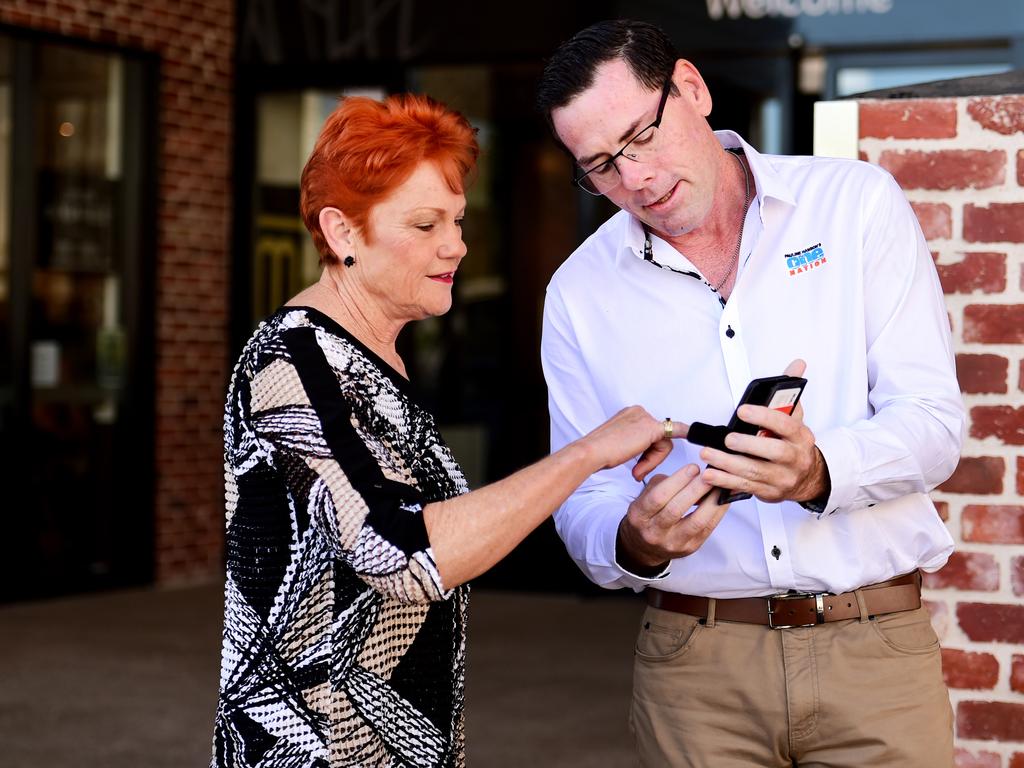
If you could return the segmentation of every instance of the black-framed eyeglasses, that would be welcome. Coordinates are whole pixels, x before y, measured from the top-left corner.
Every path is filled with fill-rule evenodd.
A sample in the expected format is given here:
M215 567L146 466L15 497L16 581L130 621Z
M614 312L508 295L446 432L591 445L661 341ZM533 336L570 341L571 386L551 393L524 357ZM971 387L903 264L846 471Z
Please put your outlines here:
M600 196L617 187L621 180L615 161L621 157L637 162L643 161L657 152L659 129L665 107L673 85L672 77L669 77L664 84L655 120L649 125L637 133L609 158L585 171L576 164L573 182L589 194Z

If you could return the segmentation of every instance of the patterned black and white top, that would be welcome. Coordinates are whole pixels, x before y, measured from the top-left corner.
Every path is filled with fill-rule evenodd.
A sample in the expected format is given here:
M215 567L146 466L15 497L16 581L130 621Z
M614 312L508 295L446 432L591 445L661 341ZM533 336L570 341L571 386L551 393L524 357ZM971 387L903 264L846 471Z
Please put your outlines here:
M463 766L464 641L468 586L445 590L434 562L422 515L423 505L467 492L466 482L429 413L416 403L408 382L328 316L309 308L285 307L258 327L235 366L225 412L226 544L227 570L221 680L211 765L215 768L339 768L343 766Z

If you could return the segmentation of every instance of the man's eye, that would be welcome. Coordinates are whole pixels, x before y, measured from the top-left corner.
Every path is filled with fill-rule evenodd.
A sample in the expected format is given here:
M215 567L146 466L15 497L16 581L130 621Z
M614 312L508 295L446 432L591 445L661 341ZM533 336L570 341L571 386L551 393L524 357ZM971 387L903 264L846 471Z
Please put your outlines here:
M651 142L654 138L656 129L652 127L648 129L634 139L631 143L631 145L645 145Z
M435 224L424 224L416 225L416 228L420 230L425 232L429 232L433 230Z
M464 225L463 224L464 219L463 218L459 218L455 220L455 224L460 228Z
M589 174L603 177L609 174L614 168L614 163L607 161L595 167L589 172Z

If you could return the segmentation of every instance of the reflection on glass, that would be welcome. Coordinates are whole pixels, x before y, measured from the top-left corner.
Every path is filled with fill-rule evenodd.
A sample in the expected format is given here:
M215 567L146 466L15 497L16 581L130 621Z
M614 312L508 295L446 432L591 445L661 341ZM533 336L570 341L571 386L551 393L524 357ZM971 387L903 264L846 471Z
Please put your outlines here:
M121 294L123 259L117 238L122 146L122 62L117 56L44 43L35 48L33 95L37 210L28 320L31 399L31 448L34 460L29 463L36 525L30 547L41 556L39 567L71 577L103 577L113 560L111 523L117 506L116 432L124 378L126 344Z
M462 230L468 256L460 263L452 309L444 316L414 326L409 334L411 366L419 389L431 404L446 441L462 467L472 488L487 482L492 469L491 436L498 433L503 356L510 348L507 332L509 289L505 266L499 248L499 227L494 198L495 137L493 72L486 66L434 66L417 68L410 73L409 89L427 95L462 113L476 129L480 152L474 179L466 194L466 211Z
M838 70L836 77L837 96L841 97L874 90L904 86L947 79L1003 73L1011 68L1008 64L966 64L962 65L936 65L877 67L846 67Z
M13 395L11 390L13 374L11 340L12 331L11 320L11 273L9 212L10 208L10 167L11 145L11 99L10 68L11 50L10 41L5 37L0 37L0 420L11 404ZM0 422L0 432L5 427Z
M95 401L107 400L104 389L116 388L117 349L123 346L119 286L120 261L115 242L115 210L120 178L120 61L115 57L56 46L42 46L37 61L39 77L36 102L38 211L37 250L33 273L31 330L34 343L56 355L56 375L32 375L38 386L63 387L66 395L73 388Z
M340 96L355 95L381 99L385 95L381 89L364 88L333 91L307 91L264 94L257 101L257 156L255 230L252 267L251 322L253 327L303 288L320 278L319 257L299 215L299 177L325 120L336 107Z

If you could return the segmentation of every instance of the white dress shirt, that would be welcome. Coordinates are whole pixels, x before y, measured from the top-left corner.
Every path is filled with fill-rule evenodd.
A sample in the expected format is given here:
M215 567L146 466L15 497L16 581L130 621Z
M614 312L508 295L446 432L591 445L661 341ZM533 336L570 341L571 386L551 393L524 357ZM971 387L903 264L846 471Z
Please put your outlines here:
M644 231L638 219L620 210L565 260L548 285L544 314L542 361L548 386L553 451L578 438L626 406L638 403L656 417L724 425L751 378L779 374L796 357L807 361L804 417L827 463L832 489L824 514L815 515L794 502L766 503L755 498L733 503L714 532L695 554L675 560L658 579L640 579L616 565L616 527L642 486L631 478L629 464L592 475L555 514L556 527L574 560L597 585L639 589L652 584L669 591L722 598L765 595L787 590L843 592L912 571L940 569L954 546L927 493L955 470L964 436L964 408L955 374L947 314L933 262L915 217L900 188L886 171L863 162L822 158L760 155L733 132L716 132L722 146L743 148L757 187L744 226L736 284L725 306L705 281L657 266L643 259ZM682 253L652 234L654 262L682 271L699 271ZM673 452L656 472L669 473L691 462L702 466L698 446L677 440Z

